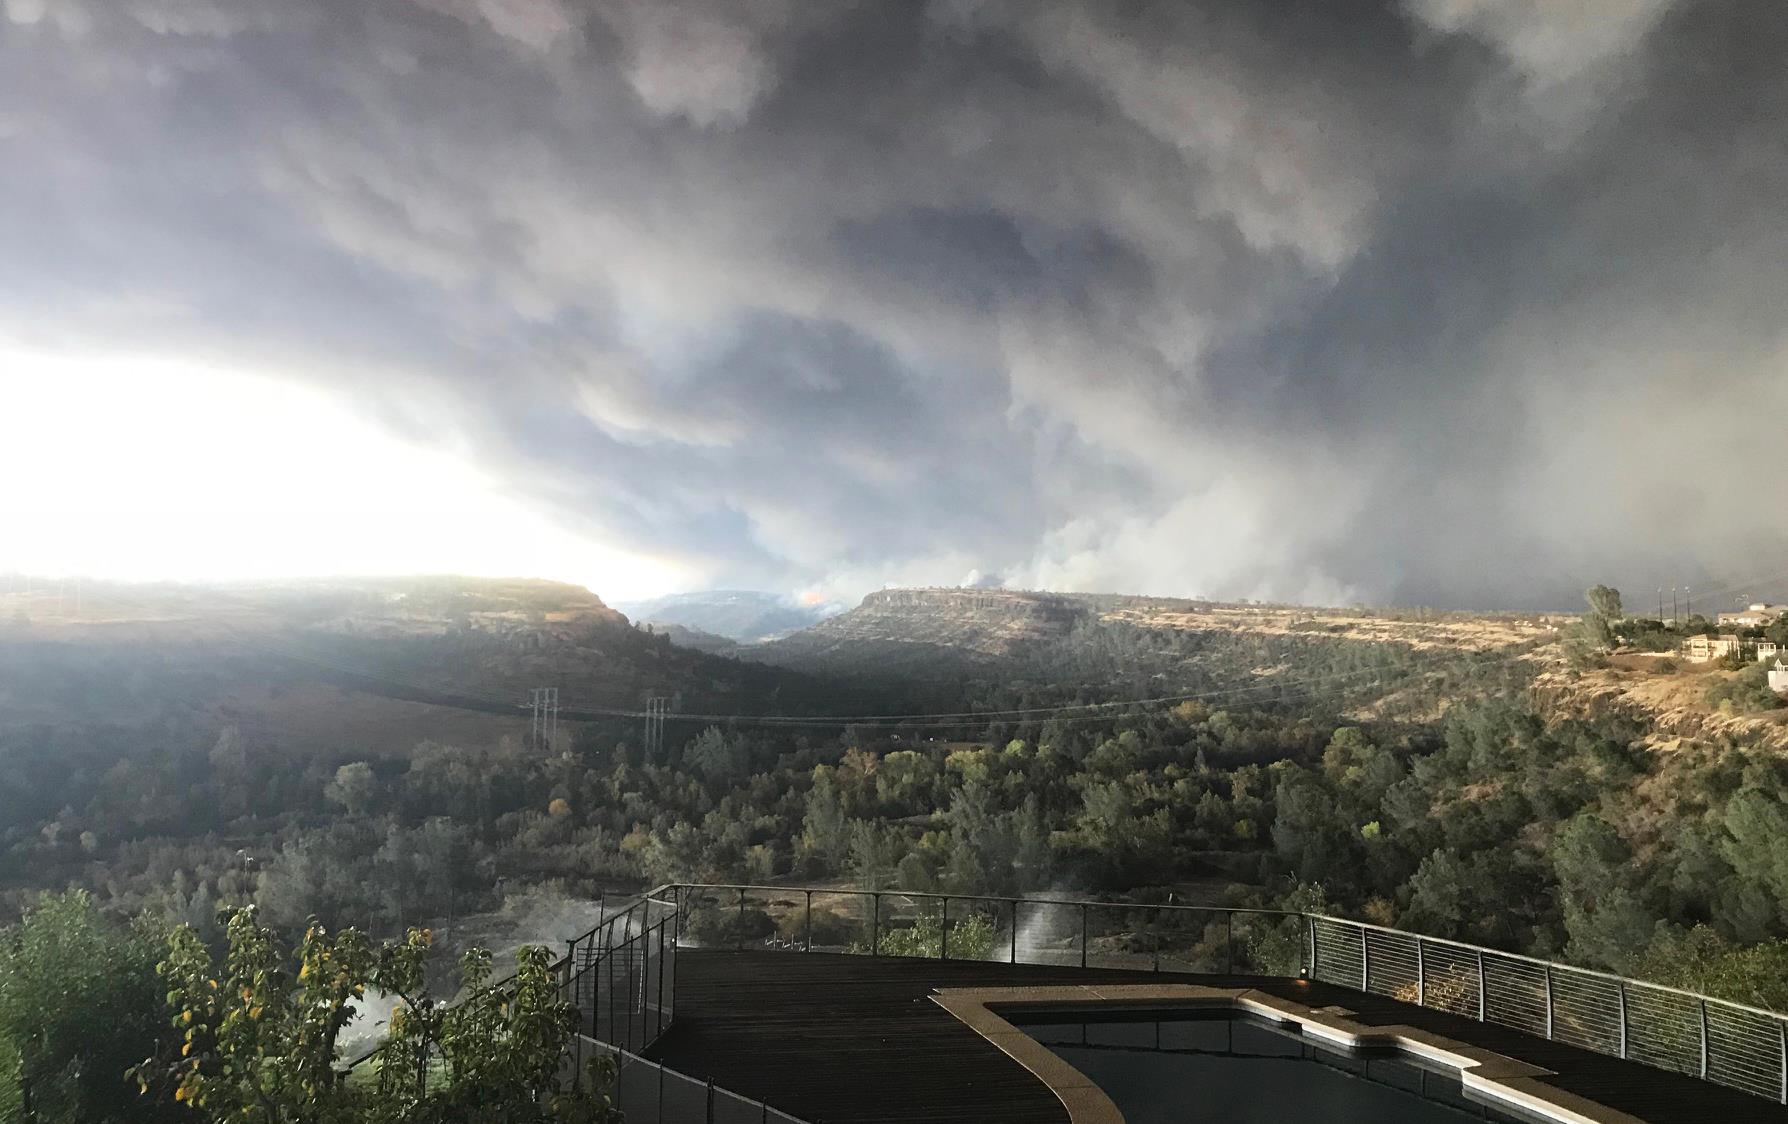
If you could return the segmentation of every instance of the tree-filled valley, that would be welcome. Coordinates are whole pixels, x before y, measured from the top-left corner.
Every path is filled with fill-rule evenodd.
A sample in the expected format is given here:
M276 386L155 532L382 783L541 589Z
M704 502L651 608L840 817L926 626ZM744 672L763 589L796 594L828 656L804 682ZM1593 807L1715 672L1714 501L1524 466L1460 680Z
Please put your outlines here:
M1660 742L1633 713L1567 714L1533 688L1536 675L1574 676L1560 650L1586 626L1440 615L1248 609L1194 628L1168 611L1082 599L1042 625L997 602L972 611L878 608L874 636L852 635L849 619L779 657L774 643L740 661L685 651L560 588L442 588L237 597L225 628L210 609L113 605L103 623L20 609L0 631L0 886L10 930L0 953L0 1036L14 1068L35 1067L41 1107L58 1087L78 1119L125 1118L142 1104L43 1045L43 986L68 948L105 962L118 1057L151 1053L164 1021L139 1009L161 992L152 970L173 926L218 951L229 942L221 910L253 903L270 939L296 944L311 924L399 941L418 925L440 934L421 959L440 978L466 945L558 944L594 920L596 900L668 881L812 885L1309 908L1658 980L1775 1008L1788 1003L1788 770L1777 753L1729 739ZM518 699L542 683L560 689L561 720L541 734ZM651 694L676 700L661 739L648 741L633 711ZM907 662L864 659L868 644L905 651ZM743 925L754 940L777 923L754 913Z

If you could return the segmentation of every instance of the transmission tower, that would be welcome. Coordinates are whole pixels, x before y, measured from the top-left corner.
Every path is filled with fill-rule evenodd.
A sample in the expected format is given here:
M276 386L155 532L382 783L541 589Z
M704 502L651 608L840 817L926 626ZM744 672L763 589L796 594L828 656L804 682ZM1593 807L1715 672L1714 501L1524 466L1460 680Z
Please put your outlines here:
M558 687L541 687L532 690L530 700L532 720L530 745L537 750L548 749L556 743L559 707Z
M647 762L656 762L661 760L664 737L664 719L668 706L669 698L664 696L650 696L646 701L644 743L644 755Z

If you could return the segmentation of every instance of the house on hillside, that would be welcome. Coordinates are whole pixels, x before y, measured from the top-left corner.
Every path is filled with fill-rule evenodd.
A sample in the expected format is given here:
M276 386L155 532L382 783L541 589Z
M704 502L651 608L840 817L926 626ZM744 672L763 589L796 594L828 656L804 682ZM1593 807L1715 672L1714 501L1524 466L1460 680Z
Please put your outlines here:
M1724 627L1747 628L1757 628L1770 624L1788 612L1788 605L1764 603L1753 603L1743 611L1717 614L1717 623Z
M1781 655L1788 654L1788 650L1784 649L1782 645L1772 641L1760 641L1755 645L1758 662L1764 662Z
M1734 634L1725 634L1719 635L1705 634L1700 636L1691 637L1684 641L1683 655L1689 662L1700 663L1722 658L1739 653L1742 645L1738 636Z
M1779 694L1788 695L1788 663L1779 658L1768 671L1767 677L1769 688Z

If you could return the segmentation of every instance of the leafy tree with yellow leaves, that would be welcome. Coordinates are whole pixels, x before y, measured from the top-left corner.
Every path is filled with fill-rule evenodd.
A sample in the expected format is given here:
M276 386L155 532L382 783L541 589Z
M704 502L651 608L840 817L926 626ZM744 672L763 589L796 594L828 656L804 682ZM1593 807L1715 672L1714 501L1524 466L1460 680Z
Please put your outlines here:
M179 1039L179 1056L145 1063L132 1070L144 1092L171 1086L173 1099L215 1124L421 1124L473 1119L501 1124L609 1124L620 1120L607 1095L613 1069L599 1064L570 1090L560 1089L561 1066L577 1015L561 998L547 949L523 948L514 978L492 984L489 952L470 950L462 961L464 999L450 1006L432 997L425 968L432 935L426 930L411 930L403 941L375 946L353 928L333 935L313 923L289 961L251 906L227 914L228 952L220 966L189 925L174 930L159 971L169 985L167 999ZM387 1041L370 1063L373 1081L348 1081L338 1059L338 1040L369 987L397 997Z

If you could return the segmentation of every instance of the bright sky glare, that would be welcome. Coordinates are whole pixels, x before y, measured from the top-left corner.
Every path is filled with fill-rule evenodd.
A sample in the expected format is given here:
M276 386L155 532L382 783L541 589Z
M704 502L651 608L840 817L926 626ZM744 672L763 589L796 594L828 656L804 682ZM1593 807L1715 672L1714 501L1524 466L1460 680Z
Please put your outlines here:
M610 601L657 595L688 584L691 576L669 563L609 548L550 521L452 453L403 442L353 414L321 391L266 377L213 371L185 362L133 357L69 357L0 349L0 572L129 580L247 580L305 576L457 573L474 576L533 576L578 582Z

